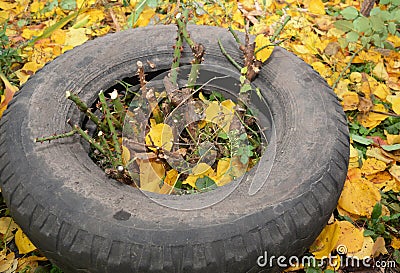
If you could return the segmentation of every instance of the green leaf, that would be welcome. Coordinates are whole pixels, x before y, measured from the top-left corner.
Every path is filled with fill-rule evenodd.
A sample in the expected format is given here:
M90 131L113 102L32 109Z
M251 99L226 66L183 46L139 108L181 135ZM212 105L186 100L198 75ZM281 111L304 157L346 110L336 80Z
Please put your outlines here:
M350 136L352 139L354 141L361 144L365 145L369 145L375 142L371 139L366 138L358 135L352 134L350 134Z
M383 48L384 46L383 42L381 38L378 34L374 34L372 37L372 39L374 43L374 45L378 47Z
M396 32L396 24L393 22L389 22L388 25L388 29L389 33L394 35Z
M374 236L375 234L375 232L371 230L366 229L363 233L364 237Z
M136 23L139 17L146 5L148 0L141 0L135 7L135 9L133 15L132 23L131 27Z
M356 18L359 14L358 10L355 8L351 6L347 7L345 9L341 11L341 14L344 18L348 20L352 20Z
M378 204L377 202L373 208L371 215L371 219L375 219L373 220L379 219L380 215L381 217L382 211L382 204L378 202Z
M209 190L213 189L217 187L216 183L212 179L207 176L203 176L205 177L199 178L197 179L195 183L198 190Z
M77 5L76 7L76 1L74 0L62 0L60 4L60 7L64 10L72 10L76 9Z
M159 1L157 0L147 0L147 5L152 8L155 8L159 5Z
M334 21L334 25L337 29L347 32L353 30L353 23L349 21L344 20L340 20L335 22Z
M371 41L371 37L362 36L360 39L361 42L363 47L367 47L367 46Z
M399 150L400 148L400 144L394 144L392 145L381 145L382 149L384 149L386 151L390 151Z
M383 31L385 27L384 21L378 16L371 16L370 19L372 27L373 30L377 32L383 32Z
M363 16L361 16L354 20L353 25L355 30L359 32L367 32L371 27L369 19Z
M72 20L78 16L79 12L74 12L67 16L62 19L53 25L45 29L43 33L39 36L29 41L28 44L30 46L34 45L36 41L49 37L55 30L60 29ZM81 10L82 13L85 10Z
M246 83L248 84L244 84L240 89L240 93L244 93L250 91L252 89L250 84Z
M348 32L346 35L346 40L349 42L354 42L358 41L359 35L357 32L351 31L352 32Z
M379 4L386 5L390 3L390 0L380 0Z
M228 135L223 131L221 131L218 133L218 137L222 139L227 140L228 139Z
M348 42L345 38L341 37L339 37L338 40L339 44L341 47L342 48L346 48L348 44Z

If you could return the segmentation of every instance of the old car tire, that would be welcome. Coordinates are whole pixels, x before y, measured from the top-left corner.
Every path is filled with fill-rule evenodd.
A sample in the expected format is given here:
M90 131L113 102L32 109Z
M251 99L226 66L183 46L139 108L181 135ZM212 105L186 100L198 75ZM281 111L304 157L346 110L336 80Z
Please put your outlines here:
M111 179L89 158L87 150L78 136L41 144L35 143L33 138L70 130L67 119L83 120L82 114L64 97L67 90L75 91L89 104L94 103L98 92L114 85L114 81L135 75L137 61L150 61L157 66L152 70L146 63L146 72L164 71L170 66L176 33L175 26L154 26L124 31L95 39L67 52L51 62L29 79L12 102L1 120L0 135L0 176L2 193L14 219L43 253L66 272L256 272L270 269L257 265L257 259L262 255L286 256L301 255L319 234L335 208L346 177L349 149L349 140L346 119L334 93L313 69L294 55L277 46L254 83L261 91L271 111L276 133L273 141L277 151L267 150L264 156L274 160L261 160L260 172L265 182L258 191L249 194L249 179L244 179L226 198L212 205L193 210L179 210L158 204L137 189ZM206 46L205 64L226 67L232 66L221 53L217 43L217 36L231 56L239 61L243 56L229 32L221 28L205 26L190 26L191 37ZM166 200L172 200L182 205L198 202L206 204L217 193L230 189L228 185L207 193L183 196L162 196ZM193 57L187 45L183 51L182 62L188 64ZM270 173L263 172L263 163L272 166Z

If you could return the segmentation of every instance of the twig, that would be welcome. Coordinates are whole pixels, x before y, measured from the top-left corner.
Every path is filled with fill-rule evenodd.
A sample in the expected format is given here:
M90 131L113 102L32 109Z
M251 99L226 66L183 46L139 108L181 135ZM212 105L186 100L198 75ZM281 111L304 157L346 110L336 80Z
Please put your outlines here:
M341 79L348 68L351 66L352 62L356 56L360 51L364 49L364 46L357 50L357 51L353 53L349 61L346 66L341 72L338 77L335 81L332 86L333 91L334 90Z
M90 111L90 110L86 104L86 103L81 100L78 95L69 91L66 91L66 98L74 102L77 106L81 112L82 112L91 120L102 130L107 133L109 132L108 128L104 125L94 113Z
M241 66L227 53L222 44L220 39L218 37L218 44L221 50L221 51L223 54L232 64L236 68L240 71L241 70Z
M400 115L395 114L391 113L383 112L374 110L370 110L370 112L371 112L384 115L395 117L400 117Z
M118 161L117 161L119 165L123 165L122 162L122 155L120 145L118 141L118 137L113 123L112 116L106 102L106 100L103 92L101 91L99 94L99 98L102 105L102 109L104 114L105 114L105 118L108 124L110 133L113 141L113 144L114 148Z
M57 139L64 138L72 136L76 133L78 133L74 130L72 130L72 131L60 134L55 134L51 136L39 138L37 138L33 141L38 142L42 142L40 143L47 141L55 140Z

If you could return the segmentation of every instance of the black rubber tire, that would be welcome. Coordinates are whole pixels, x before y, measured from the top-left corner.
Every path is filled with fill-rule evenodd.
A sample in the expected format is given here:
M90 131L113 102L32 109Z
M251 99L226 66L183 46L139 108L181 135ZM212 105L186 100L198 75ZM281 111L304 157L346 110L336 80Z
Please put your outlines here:
M334 93L313 69L294 55L277 46L254 83L260 87L272 112L276 131L276 152L272 170L261 190L253 195L248 195L249 181L244 181L226 198L220 202L200 210L178 211L153 202L136 189L107 178L103 172L89 157L78 136L40 145L33 142L33 138L55 132L68 131L67 118L79 118L81 113L64 97L67 90L76 91L88 103L94 102L99 90L113 86L116 80L134 75L137 60L149 60L157 65L156 70L168 68L171 61L176 30L174 26L158 26L130 30L95 39L62 55L31 77L11 103L1 120L0 129L0 174L2 193L14 218L40 250L66 272L257 272L267 269L257 266L257 258L267 250L268 255L301 255L319 234L335 208L346 177L349 151L349 140L346 119ZM221 53L217 43L218 36L230 55L240 61L242 56L229 32L218 27L190 26L192 37L206 46L205 63L228 67L232 66ZM195 196L164 196L184 204L193 202L193 198L206 203L214 192L223 191L230 186ZM189 63L192 57L187 45L183 54L183 62Z

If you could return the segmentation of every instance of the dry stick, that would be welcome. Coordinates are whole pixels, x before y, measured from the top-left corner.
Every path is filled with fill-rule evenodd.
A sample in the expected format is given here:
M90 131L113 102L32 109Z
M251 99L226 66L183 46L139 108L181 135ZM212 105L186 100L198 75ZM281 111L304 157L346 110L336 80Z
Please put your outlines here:
M66 91L66 98L74 102L77 106L81 112L82 112L91 120L103 131L107 133L109 132L108 128L104 125L94 113L90 111L90 110L86 103L81 100L78 95L69 91Z
M42 142L54 140L62 138L64 138L72 136L77 133L75 130L72 130L72 131L60 134L56 134L51 136L39 138L37 138L33 141L38 142Z
M158 104L158 102L155 96L153 88L148 90L146 86L147 82L145 79L145 75L142 61L138 61L137 64L138 68L137 72L139 76L140 84L141 85L142 97L146 99L149 102L150 108L153 114L153 116L156 121L156 123L162 123L164 119L164 116Z
M99 94L99 98L102 105L102 109L104 114L105 114L105 118L108 124L110 133L113 141L114 150L115 150L117 158L117 163L122 166L122 155L120 145L118 141L118 137L113 123L112 116L106 102L106 100L103 92L101 91Z
M384 115L395 117L400 117L400 115L395 114L391 113L388 113L374 110L370 110L370 112L371 112Z
M364 49L364 46L357 50L357 51L353 53L349 61L346 66L341 72L338 77L335 81L332 86L332 90L334 90L341 79L348 68L351 66L352 62L356 56L360 51Z

